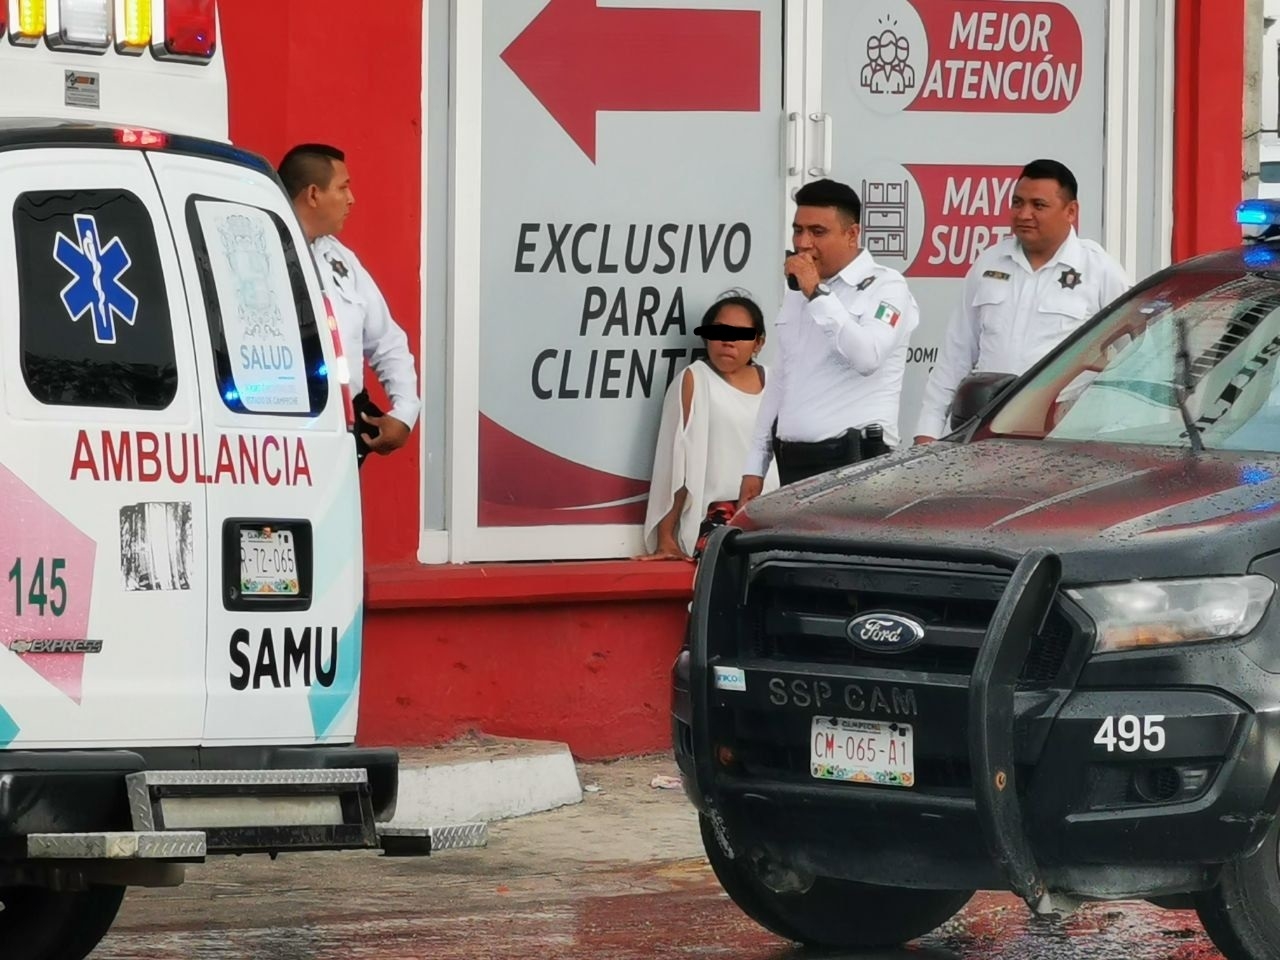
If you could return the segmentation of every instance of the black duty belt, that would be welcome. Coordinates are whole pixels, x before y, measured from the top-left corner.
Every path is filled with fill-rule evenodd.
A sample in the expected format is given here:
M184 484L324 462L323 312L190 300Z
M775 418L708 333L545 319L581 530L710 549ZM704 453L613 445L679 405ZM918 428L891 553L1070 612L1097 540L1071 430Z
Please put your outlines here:
M867 430L851 428L837 436L814 442L788 441L775 438L774 449L781 483L785 485L876 456L890 450L881 437L866 436Z

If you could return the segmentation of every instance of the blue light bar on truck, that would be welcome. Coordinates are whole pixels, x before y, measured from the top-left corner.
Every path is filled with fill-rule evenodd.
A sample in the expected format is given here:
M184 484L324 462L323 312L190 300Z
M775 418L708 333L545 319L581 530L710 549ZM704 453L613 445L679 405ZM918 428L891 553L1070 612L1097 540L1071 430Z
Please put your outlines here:
M1238 206L1236 215L1237 223L1241 225L1252 226L1269 226L1280 224L1280 199L1247 199Z

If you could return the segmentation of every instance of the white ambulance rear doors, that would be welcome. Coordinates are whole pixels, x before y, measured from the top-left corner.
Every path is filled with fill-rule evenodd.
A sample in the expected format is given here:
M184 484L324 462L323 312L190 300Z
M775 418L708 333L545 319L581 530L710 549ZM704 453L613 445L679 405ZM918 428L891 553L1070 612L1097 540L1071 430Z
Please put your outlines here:
M142 152L72 142L41 148L15 147L20 134L0 132L0 502L0 747L140 746L198 744L204 725L207 598L210 580L201 424L193 346L182 282L163 205Z
M354 739L361 649L362 545L356 463L340 386L327 372L334 361L334 346L313 262L290 204L275 179L235 163L174 152L150 152L149 157L170 215L192 316L204 414L208 511L207 564L215 587L208 593L208 705L205 744L348 742Z

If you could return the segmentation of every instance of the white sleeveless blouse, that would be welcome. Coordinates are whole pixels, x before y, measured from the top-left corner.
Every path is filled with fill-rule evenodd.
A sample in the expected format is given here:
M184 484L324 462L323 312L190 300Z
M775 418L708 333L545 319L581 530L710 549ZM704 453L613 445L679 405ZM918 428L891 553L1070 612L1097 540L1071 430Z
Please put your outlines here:
M730 385L704 361L696 361L687 368L693 374L694 388L688 423L684 424L681 397L682 373L674 379L665 396L644 530L646 549L651 552L657 547L657 527L673 506L675 495L683 486L688 493L677 527L677 541L685 554L692 554L700 526L711 503L737 499L763 393L748 394ZM765 493L779 486L776 467L771 465L764 486Z

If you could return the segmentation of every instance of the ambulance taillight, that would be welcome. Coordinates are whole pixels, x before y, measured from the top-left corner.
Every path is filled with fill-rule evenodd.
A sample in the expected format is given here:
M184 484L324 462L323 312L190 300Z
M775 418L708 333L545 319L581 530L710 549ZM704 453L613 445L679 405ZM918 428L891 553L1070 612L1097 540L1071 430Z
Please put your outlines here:
M338 325L335 314L327 294L322 294L327 323L333 340L334 352L334 372L339 383L348 430L354 427L355 419L350 384L350 376L348 362L344 354Z
M168 58L206 60L212 58L216 49L216 0L157 0L163 4L163 35L157 34L154 48L157 57Z

